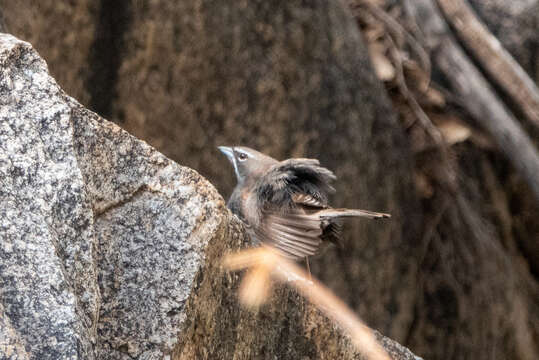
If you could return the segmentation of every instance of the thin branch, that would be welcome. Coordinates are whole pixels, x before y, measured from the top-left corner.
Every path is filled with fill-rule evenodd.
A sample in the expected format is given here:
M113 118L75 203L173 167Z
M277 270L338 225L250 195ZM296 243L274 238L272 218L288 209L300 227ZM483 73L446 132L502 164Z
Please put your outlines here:
M498 98L489 83L466 56L463 51L455 42L447 25L432 0L405 0L406 11L414 19L424 33L427 44L424 44L431 49L432 59L437 68L443 73L454 93L459 96L466 111L486 130L529 186L539 203L539 154L528 136L514 117Z
M364 17L362 11L368 13L383 23L388 30L384 37L389 43L389 53L392 59L392 63L396 70L395 79L400 93L404 98L410 108L424 130L431 138L435 144L445 150L446 146L442 135L438 128L434 125L417 100L413 93L409 90L404 73L403 63L401 54L394 38L399 38L403 35L410 46L416 53L426 74L426 77L430 83L431 69L431 62L428 54L418 41L403 27L384 10L378 6L366 0L355 0L350 5L356 17ZM427 82L426 87L430 85ZM407 126L414 125L412 123Z
M436 145L441 146L445 151L445 142L439 129L433 124L428 116L424 111L408 88L405 77L401 58L395 43L389 35L388 40L391 44L390 53L393 59L393 62L396 67L396 80L400 91L422 126L432 139Z
M368 1L363 0L359 2L359 6L365 6L368 11L385 25L393 37L401 37L403 34L407 42L417 55L426 74L426 76L430 81L431 75L431 64L429 55L422 45L418 41L414 36L385 11L378 6Z
M496 37L492 35L486 27L476 16L466 0L437 0L448 21L455 30L459 38L487 72L492 79L497 83L520 109L529 121L539 128L539 90L533 81L517 62L504 48Z

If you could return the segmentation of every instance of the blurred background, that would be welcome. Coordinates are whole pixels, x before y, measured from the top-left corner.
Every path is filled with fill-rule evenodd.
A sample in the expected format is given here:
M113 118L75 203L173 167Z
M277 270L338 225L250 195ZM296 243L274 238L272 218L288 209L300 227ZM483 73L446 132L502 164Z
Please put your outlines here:
M311 0L252 1L198 0L0 0L0 28L32 44L48 62L50 71L64 90L84 105L142 139L182 165L197 169L227 198L235 184L233 169L215 146L242 144L282 159L290 157L315 157L339 176L332 204L388 212L393 215L390 222L347 222L344 249L332 248L311 262L311 270L361 315L370 325L426 359L539 359L539 171L537 151L539 143L539 0Z

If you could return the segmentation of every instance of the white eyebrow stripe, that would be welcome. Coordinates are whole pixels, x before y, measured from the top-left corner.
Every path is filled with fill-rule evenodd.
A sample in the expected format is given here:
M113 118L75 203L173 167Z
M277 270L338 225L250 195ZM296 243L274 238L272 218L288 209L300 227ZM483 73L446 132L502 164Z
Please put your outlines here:
M235 157L234 157L233 161L233 165L236 176L239 181L240 178L239 172L238 170L237 161Z

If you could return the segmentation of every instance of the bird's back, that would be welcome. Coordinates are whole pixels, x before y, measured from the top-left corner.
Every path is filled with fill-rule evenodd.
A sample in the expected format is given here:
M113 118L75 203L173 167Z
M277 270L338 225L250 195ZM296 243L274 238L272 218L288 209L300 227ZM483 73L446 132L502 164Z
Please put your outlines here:
M253 227L252 232L258 241L271 245L279 250L286 256L296 259L315 254L319 250L320 244L323 240L329 240L338 235L337 226L333 226L331 221L322 221L317 217L317 212L328 207L328 194L334 191L330 184L335 177L331 171L320 166L318 161L313 159L290 159L278 163L272 166L254 182L250 186L242 198L241 190L235 197L242 204L241 213ZM335 228L335 231L326 231L326 229Z

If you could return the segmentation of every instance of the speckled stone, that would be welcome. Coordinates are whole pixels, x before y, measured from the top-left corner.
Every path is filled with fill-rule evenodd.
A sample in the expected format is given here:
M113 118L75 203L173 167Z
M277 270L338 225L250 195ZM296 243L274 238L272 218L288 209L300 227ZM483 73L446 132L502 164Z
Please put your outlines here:
M364 359L341 330L287 286L278 287L268 305L254 313L241 309L236 298L241 276L224 272L219 265L224 252L250 245L241 223L226 208L223 200L212 185L195 171L172 162L150 146L86 109L63 92L49 75L46 64L29 44L0 33L0 359L286 359ZM417 359L409 350L380 335L380 343L390 352L392 359Z
M227 213L222 199L213 187L195 172L172 162L146 144L87 110L63 92L49 75L45 63L29 44L2 33L0 37L0 233L0 285L2 322L0 348L0 358L85 359L161 358L176 343L180 327L185 317L184 304L191 291L193 280L204 258L204 249Z
M9 320L14 331L22 341L27 352L40 359L63 359L92 358L99 298L94 250L96 242L93 232L93 221L89 202L86 198L83 179L77 164L73 143L73 130L71 124L71 108L64 99L64 95L48 74L46 64L28 44L7 35L0 35L0 236L0 292L2 296L3 313Z

